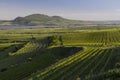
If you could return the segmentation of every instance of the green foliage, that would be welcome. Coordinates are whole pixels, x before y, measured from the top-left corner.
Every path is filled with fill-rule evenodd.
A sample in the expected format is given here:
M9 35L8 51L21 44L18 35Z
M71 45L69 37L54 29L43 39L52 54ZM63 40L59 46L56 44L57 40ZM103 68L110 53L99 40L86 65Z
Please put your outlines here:
M0 30L0 79L3 80L23 80L21 79L30 80L77 80L75 79L82 80L116 80L119 76L120 50L120 31L115 29L93 30L82 30L78 28L77 29L65 28L42 28L38 29L29 29L9 30ZM54 18L55 19L61 18L56 16Z
M61 34L60 36L58 35L54 35L53 38L53 42L51 42L55 45L63 46L63 42Z

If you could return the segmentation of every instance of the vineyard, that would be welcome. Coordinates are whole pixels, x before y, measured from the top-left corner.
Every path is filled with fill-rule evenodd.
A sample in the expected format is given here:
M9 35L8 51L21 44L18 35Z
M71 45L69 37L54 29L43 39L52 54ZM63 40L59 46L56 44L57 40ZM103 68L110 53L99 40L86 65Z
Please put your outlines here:
M28 29L6 30L0 30L0 80L119 80L120 78L120 28L104 29L97 30L97 29L92 30L90 29L82 30L78 28L41 28L39 29Z

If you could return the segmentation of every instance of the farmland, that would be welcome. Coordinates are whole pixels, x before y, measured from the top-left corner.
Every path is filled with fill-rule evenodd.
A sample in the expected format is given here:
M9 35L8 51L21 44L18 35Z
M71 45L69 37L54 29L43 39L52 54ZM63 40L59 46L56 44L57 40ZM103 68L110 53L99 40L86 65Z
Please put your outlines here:
M28 29L4 30L0 30L0 80L115 80L119 80L120 74L120 29L118 26L117 28L103 29L90 29L70 28L48 28Z

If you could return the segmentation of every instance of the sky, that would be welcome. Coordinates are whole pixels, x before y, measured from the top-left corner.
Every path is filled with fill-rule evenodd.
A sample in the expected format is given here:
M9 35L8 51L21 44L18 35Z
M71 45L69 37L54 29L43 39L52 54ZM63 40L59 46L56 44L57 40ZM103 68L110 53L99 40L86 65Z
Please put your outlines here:
M71 19L82 20L120 20L120 0L0 0L0 20L10 20L15 18L16 17L21 16L23 17L32 14L45 14L51 16L52 16L56 15L61 16L65 18Z

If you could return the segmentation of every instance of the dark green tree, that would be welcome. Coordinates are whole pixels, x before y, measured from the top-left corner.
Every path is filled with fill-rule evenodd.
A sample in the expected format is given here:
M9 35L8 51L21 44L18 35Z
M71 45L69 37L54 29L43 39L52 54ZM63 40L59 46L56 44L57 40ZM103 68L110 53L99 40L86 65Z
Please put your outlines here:
M61 34L59 37L60 46L63 46L63 42Z

